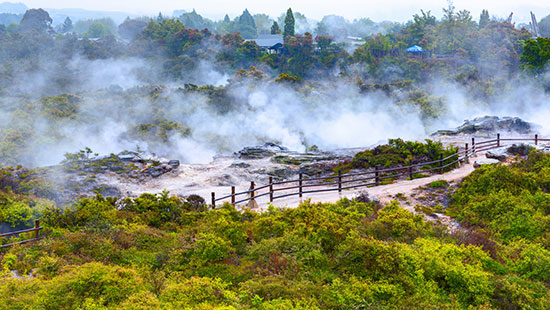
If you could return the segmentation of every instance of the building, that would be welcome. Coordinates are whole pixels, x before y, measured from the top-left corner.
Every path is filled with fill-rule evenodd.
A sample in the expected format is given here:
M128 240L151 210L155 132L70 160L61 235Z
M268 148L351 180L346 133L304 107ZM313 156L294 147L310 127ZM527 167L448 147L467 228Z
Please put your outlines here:
M277 34L273 35L269 34L270 35L259 35L256 39L246 40L247 41L255 41L262 51L271 54L278 54L282 53L284 43L284 39L282 34Z

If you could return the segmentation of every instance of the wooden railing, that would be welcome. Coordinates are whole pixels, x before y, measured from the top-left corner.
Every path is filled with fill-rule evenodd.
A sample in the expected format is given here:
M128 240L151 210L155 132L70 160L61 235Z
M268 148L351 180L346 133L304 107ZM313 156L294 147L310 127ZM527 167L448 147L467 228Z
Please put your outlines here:
M234 205L240 204L263 197L269 198L269 202L286 197L297 196L301 198L306 194L346 190L380 185L385 180L407 176L411 181L417 174L437 171L441 174L448 168L452 168L466 162L477 153L499 148L511 142L533 142L537 145L541 142L549 142L550 139L541 139L536 135L532 138L514 138L502 139L498 133L496 139L477 142L473 137L471 145L465 144L464 149L440 159L401 167L382 169L376 167L374 171L342 174L342 173L325 177L306 178L300 173L298 179L274 182L272 177L269 177L269 184L257 187L255 182L251 182L249 189L241 192L236 192L235 186L231 186L231 194L217 198L215 193L211 192L211 203L214 208L218 202L229 202Z
M0 244L0 249L10 247L15 245L28 243L30 242L37 241L42 239L40 236L40 232L43 228L44 227L40 227L40 221L36 219L34 228L17 231L6 233L0 234L0 238L8 237L21 234L24 233L34 232L34 238L28 239L22 241L1 245Z

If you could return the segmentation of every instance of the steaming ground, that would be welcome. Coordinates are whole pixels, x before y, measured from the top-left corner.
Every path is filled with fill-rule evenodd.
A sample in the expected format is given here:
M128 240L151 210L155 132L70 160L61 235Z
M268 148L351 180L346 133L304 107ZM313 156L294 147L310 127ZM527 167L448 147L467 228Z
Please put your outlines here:
M236 81L229 79L228 73L219 72L207 62L201 63L195 71L189 73L185 81L203 85L222 86L208 88L214 91L182 91L185 85L167 81L166 86L151 86L157 78L156 70L143 60L133 59L87 60L76 58L67 63L76 82L65 90L79 97L75 116L63 119L52 119L38 113L43 107L38 97L44 95L60 95L48 87L49 75L39 73L28 77L32 82L19 85L10 93L19 95L0 98L0 129L9 135L9 129L21 129L25 133L15 141L23 154L13 157L11 164L20 164L30 167L53 165L64 159L64 154L76 152L88 147L101 155L139 149L167 158L176 159L188 164L203 164L211 162L216 155L227 155L248 146L274 141L300 153L314 145L323 150L372 146L397 137L408 140L427 138L434 130L457 127L465 120L484 115L515 116L541 124L541 135L550 134L550 110L545 107L549 97L536 81L518 77L510 82L511 88L498 90L488 102L472 99L467 89L450 82L435 81L422 86L429 93L440 97L443 103L439 117L428 117L417 105L406 102L406 93L377 91L362 93L354 81L342 78L328 77L324 80L296 85L281 84L267 80ZM185 136L169 130L163 138L131 134L137 125L157 123L159 119L176 122L191 129ZM0 162L7 163L4 155L0 153ZM27 104L29 108L17 108ZM223 100L217 98L223 93Z

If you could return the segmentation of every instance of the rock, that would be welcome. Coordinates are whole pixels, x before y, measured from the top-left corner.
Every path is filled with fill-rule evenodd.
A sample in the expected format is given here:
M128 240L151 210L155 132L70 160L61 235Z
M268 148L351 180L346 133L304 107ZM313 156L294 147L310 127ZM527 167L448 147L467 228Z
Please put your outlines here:
M120 166L110 166L109 169L114 172L119 172L124 171L124 168Z
M236 153L237 156L242 159L260 159L272 156L278 152L284 151L288 151L288 149L284 147L274 143L266 143L261 146L250 147L246 147L242 150Z
M487 158L485 159L479 159L475 161L473 165L476 169L482 166L483 165L497 164L501 162L500 161L495 159Z
M505 154L499 154L495 152L487 152L486 155L486 157L491 159L495 159L499 161L505 161L507 157Z
M359 202L369 203L371 202L375 203L380 204L380 201L378 197L374 195L370 195L368 192L364 191L360 192L357 196L353 199Z
M299 173L301 173L307 176L312 177L318 177L323 175L330 174L333 172L333 168L337 165L337 162L333 161L329 161L331 162L325 162L305 163L300 165L299 168Z
M180 166L180 161L178 160L170 160L168 163L168 165L175 169L176 168Z
M269 175L278 179L289 179L289 178L298 174L298 169L294 169L289 167L283 166L271 166L263 170L257 171L257 172Z
M277 163L292 165L300 165L305 163L309 163L321 161L329 161L339 159L342 157L340 156L329 154L277 154L272 157L271 161Z
M237 161L239 162L235 162L231 164L230 168L249 168L251 165L247 163L242 161Z
M95 189L93 190L98 192L105 197L119 197L122 195L121 191L117 188L109 185L103 184L93 188Z
M135 159L135 157L139 154L135 153L122 153L116 156L122 161L131 161Z
M520 134L533 134L533 129L538 125L524 121L517 117L506 117L486 116L473 119L474 120L466 120L463 125L460 126L453 130L440 130L432 135L439 135L448 136L465 134L463 135L482 134L493 134L499 132L512 132Z
M254 200L256 199L252 199L248 201L247 208L253 210L258 209L259 207L256 201Z
M236 184L236 183L231 175L227 174L221 176L210 179L210 183L216 186L232 186Z
M148 168L145 172L154 178L158 177L165 173L166 172L163 166L155 166Z

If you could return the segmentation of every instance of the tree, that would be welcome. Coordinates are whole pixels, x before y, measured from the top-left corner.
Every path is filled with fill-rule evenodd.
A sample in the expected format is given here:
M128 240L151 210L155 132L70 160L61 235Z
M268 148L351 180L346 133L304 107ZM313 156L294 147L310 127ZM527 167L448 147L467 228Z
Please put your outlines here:
M61 28L61 32L63 33L67 33L72 31L73 27L73 23L71 19L68 17L67 17L64 22Z
M266 14L255 14L253 17L258 34L269 34L270 32L270 28L272 24L272 19Z
M410 39L407 43L411 45L414 44L418 44L423 39L426 34L426 28L429 26L435 26L436 22L435 16L431 16L431 11L424 12L426 11L421 10L421 15L417 14L413 15L413 23L408 26L409 33L410 35Z
M549 15L545 17L538 22L539 29L540 31L540 35L544 37L550 37L550 15Z
M102 38L108 35L112 34L109 28L105 25L101 23L98 22L91 25L90 26L87 33L90 38Z
M290 7L287 11L286 16L284 22L284 36L285 38L288 36L294 36L295 34L295 21L293 13L291 8Z
M483 28L487 26L489 23L489 13L488 11L484 9L480 15L479 28Z
M526 41L524 47L523 53L520 59L522 67L530 70L537 71L542 71L550 59L550 38L544 38L540 37L535 40L531 39Z
M271 33L272 35L276 34L280 34L281 32L281 31L277 22L275 20L273 24L271 27Z
M157 17L157 22L159 23L163 21L164 19L164 18L161 12L160 11Z
M134 38L137 34L141 33L148 23L146 19L145 18L141 19L133 19L127 18L123 23L119 25L118 30L119 35L124 39L130 40Z
M254 19L247 9L245 9L242 14L243 15L239 16L232 30L235 32L240 32L243 37L248 39L255 38L257 35L257 30L256 25Z
M42 9L31 9L26 11L20 24L22 31L29 31L34 30L43 33L45 33L53 28L51 28L52 19L46 11Z
M303 36L299 35L293 36L289 36L285 43L285 47L291 57L289 58L288 63L288 72L292 74L301 78L306 74L312 65L313 61L312 52L313 54L313 42L312 35L306 32Z
M206 28L210 30L214 29L214 23L210 20L206 18L204 18L194 10L192 12L183 14L179 17L178 18L186 28L197 29L201 30Z

